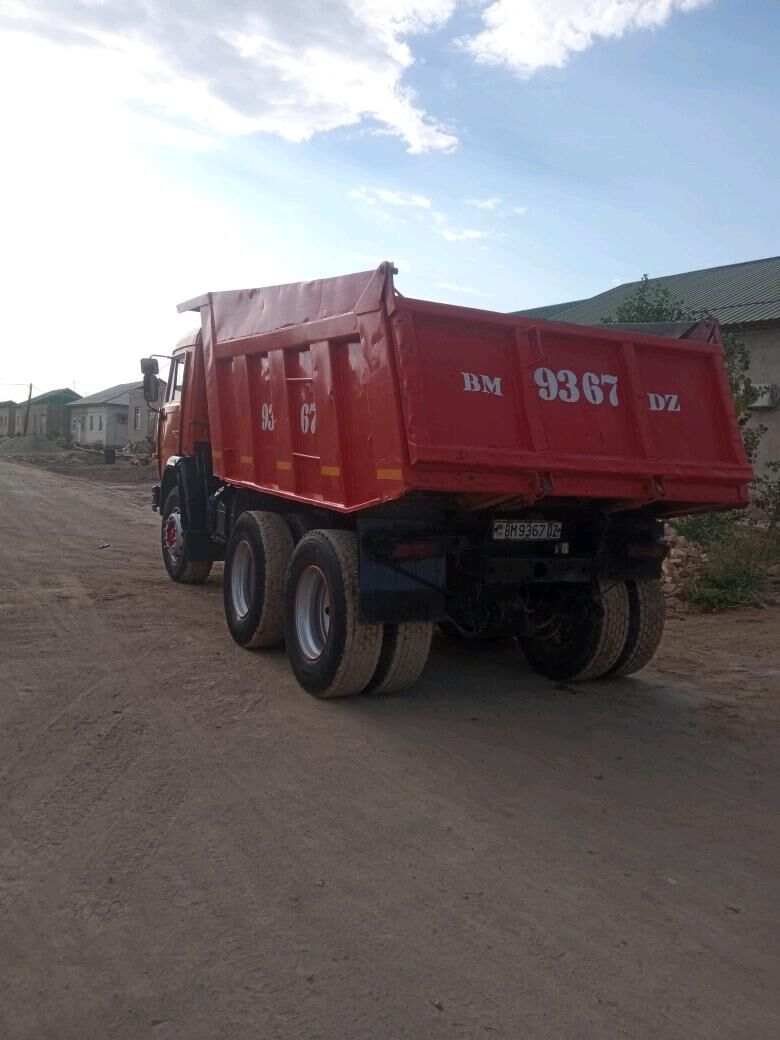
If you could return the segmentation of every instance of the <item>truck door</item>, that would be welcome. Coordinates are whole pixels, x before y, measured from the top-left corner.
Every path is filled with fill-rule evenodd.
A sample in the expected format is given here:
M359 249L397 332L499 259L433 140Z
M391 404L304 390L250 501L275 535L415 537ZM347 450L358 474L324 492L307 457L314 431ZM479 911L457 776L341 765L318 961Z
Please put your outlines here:
M158 452L162 470L170 457L181 454L181 422L182 400L187 353L175 356L172 362L166 392L166 398L160 412L158 427Z

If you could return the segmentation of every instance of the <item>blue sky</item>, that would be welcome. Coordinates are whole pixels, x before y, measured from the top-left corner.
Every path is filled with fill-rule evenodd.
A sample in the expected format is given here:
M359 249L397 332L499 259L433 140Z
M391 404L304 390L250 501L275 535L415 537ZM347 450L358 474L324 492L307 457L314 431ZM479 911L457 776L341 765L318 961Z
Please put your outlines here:
M392 258L400 266L399 286L406 294L505 310L593 295L620 281L774 255L780 223L776 114L780 91L780 4L731 0L494 0L400 0L391 19L377 0L256 4L246 0L201 5L197 20L187 0L104 4L98 21L74 1L32 0L0 17L0 88L16 101L4 128L11 161L0 172L3 237L0 270L9 307L0 375L0 397L22 395L13 385L31 380L41 390L68 384L85 393L135 376L140 355L165 350L187 327L174 304L204 291L340 274Z

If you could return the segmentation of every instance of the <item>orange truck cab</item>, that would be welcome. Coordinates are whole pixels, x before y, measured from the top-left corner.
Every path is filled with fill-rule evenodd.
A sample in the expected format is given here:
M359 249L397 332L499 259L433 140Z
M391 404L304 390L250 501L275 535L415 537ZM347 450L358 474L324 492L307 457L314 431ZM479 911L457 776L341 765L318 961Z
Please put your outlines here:
M434 624L451 638L476 639L499 633L514 635L532 666L552 679L579 680L631 674L648 664L662 635L664 606L660 582L665 517L745 505L752 473L743 449L725 372L719 326L713 321L680 323L666 336L649 327L587 328L410 299L397 292L391 263L370 271L323 280L201 296L179 306L200 316L200 326L175 347L162 402L155 358L142 361L147 397L159 405L158 454L160 481L153 500L162 517L162 558L172 579L187 583L205 581L215 561L224 560L224 603L228 630L242 647L286 646L294 672L307 692L326 697L410 687L425 665Z

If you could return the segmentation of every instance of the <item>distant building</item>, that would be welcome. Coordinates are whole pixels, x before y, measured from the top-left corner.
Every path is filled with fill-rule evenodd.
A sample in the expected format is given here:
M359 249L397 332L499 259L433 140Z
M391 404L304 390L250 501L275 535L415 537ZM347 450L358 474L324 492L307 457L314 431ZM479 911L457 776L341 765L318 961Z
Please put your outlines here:
M69 407L70 435L75 444L100 444L105 447L122 448L128 444L128 418L130 393L143 385L139 381L117 385L74 402Z
M651 279L651 285L662 286L690 312L717 318L725 331L733 332L744 342L750 353L750 377L761 393L754 405L752 423L764 425L768 429L760 445L757 465L780 458L780 256ZM622 284L590 298L523 310L515 313L547 320L597 326L614 318L617 307L634 294L640 282Z
M29 418L27 422L27 433L41 435L63 435L67 433L69 422L69 414L66 409L69 404L80 399L80 395L71 389L63 388L45 393L32 398L29 403ZM14 425L16 434L20 435L25 432L25 423L28 411L28 402L21 402L16 405Z
M13 436L15 432L15 418L17 405L14 401L8 400L0 402L0 437Z
M143 393L143 384L139 384L136 388L129 391L128 430L128 447L138 449L147 448L149 444L149 438L154 438L157 412L149 407L145 400Z

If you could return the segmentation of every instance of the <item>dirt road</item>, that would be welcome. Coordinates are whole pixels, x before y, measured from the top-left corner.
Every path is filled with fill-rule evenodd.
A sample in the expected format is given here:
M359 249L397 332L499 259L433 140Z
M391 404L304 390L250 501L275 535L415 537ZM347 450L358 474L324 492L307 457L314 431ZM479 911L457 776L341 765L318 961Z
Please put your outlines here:
M0 461L0 773L0 1036L5 1040L409 1040L613 1038L776 1040L780 1033L778 882L779 611L674 623L656 666L637 678L574 691L534 677L508 648L495 655L438 647L415 694L320 703L297 689L282 653L251 654L232 644L223 622L219 574L203 588L176 587L164 575L146 489L111 487Z

